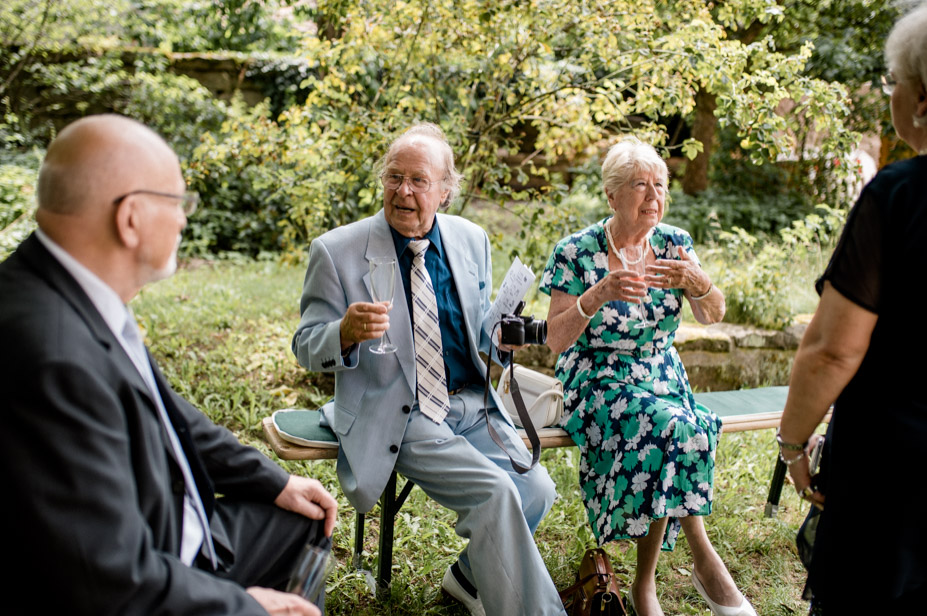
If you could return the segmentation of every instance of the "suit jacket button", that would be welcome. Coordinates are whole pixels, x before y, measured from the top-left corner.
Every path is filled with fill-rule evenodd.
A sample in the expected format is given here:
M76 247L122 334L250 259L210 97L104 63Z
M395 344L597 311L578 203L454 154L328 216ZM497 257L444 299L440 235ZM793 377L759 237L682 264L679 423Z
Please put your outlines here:
M397 453L399 449L397 445L393 444L394 445L390 445L389 450L392 453Z
M408 405L404 405L401 410L405 414L409 414L411 411L411 407Z

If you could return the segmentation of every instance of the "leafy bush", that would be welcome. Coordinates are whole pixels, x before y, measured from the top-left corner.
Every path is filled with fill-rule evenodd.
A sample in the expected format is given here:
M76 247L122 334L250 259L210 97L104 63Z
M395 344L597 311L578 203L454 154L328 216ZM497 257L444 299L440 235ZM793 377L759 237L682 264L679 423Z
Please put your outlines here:
M719 230L730 230L737 227L751 233L769 234L777 232L808 213L814 208L801 194L735 191L726 193L725 188L712 188L693 196L674 190L667 206L665 222L686 229L698 244L716 238Z
M270 120L263 105L246 111L238 107L217 132L205 134L188 162L186 174L190 188L199 191L204 205L190 221L184 248L187 254L204 254L208 252L237 252L255 256L263 251L278 252L287 247L296 250L304 247L306 240L325 230L329 209L321 204L313 212L306 212L297 227L288 216L289 210L298 208L304 196L304 186L319 179L312 175L314 168L311 164L312 151L287 126Z
M298 42L299 34L281 7L293 3L291 0L173 0L133 0L132 9L126 16L124 36L138 45L179 52L220 50L239 51L293 50Z
M766 242L740 228L721 232L718 239L703 256L707 269L711 272L717 286L725 292L727 306L726 321L754 325L778 330L789 325L795 312L790 294L797 271L803 271L804 277L813 277L820 273L819 269L835 243L845 221L846 212L819 204L814 212L786 227ZM817 270L809 273L809 267Z
M229 113L227 105L213 97L211 93L197 81L189 77L166 72L166 58L154 62L151 57L136 60L136 72L126 77L125 85L113 103L114 111L139 120L163 136L171 145L182 160L189 158L200 143L201 134L219 130Z
M11 155L7 151L0 158L0 261L4 260L35 227L32 215L35 208L35 197L34 192L41 153L17 155Z

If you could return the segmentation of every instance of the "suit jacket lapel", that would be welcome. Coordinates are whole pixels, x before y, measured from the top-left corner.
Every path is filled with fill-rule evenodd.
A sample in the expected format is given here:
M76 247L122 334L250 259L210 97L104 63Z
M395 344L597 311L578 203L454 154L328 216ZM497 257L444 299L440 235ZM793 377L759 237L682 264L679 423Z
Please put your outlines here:
M453 233L453 219L439 214L438 219L442 233L441 238L454 280L464 317L466 332L469 341L471 357L479 358L479 329L481 321L474 321L474 317L481 316L481 292L478 268L471 255L472 246L462 240L463 235Z
M171 395L172 391L163 375L157 367L149 353L149 359L157 386L168 417L172 424L185 455L206 513L207 519L211 517L215 502L214 485L207 472L190 433L189 426L181 412L174 403ZM166 446L174 458L173 447Z
M147 397L151 404L151 411L156 412L149 388L91 300L73 277L43 245L33 234L24 241L20 248L25 259L40 278L44 280L60 294L72 307L85 323L95 339L110 354L118 354L116 363L120 368L125 378Z
M411 390L416 391L415 357L410 314L401 280L398 280L395 289L392 308L390 312L390 327L386 335L388 340L397 347L397 351L390 357L365 358L361 361L398 362ZM365 257L367 268L363 275L363 280L372 302L373 298L370 281L369 261L376 257L390 256L398 259L388 224L381 208L371 219Z
M85 323L94 337L114 360L122 375L141 395L148 402L144 405L155 417L164 431L151 390L107 324L83 289L64 267L48 251L33 234L20 247L26 260L39 276L57 291L72 307ZM169 442L167 435L163 433L162 437L165 449L174 463L178 463L175 453ZM153 371L158 374L157 368L152 360Z

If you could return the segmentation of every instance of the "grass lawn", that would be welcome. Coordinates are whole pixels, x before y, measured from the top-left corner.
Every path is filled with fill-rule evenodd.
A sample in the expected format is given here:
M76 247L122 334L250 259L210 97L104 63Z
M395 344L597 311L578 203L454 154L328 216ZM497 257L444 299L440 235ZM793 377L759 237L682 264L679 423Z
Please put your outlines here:
M145 288L132 305L150 348L174 387L217 422L233 430L243 442L256 446L275 458L263 442L260 421L274 410L292 406L316 407L330 396L334 382L330 376L310 374L298 366L289 346L298 320L298 305L304 270L267 262L209 264L185 268L169 280ZM718 450L714 513L705 521L713 543L740 586L763 616L803 614L807 606L798 598L805 578L794 548L794 534L807 508L786 485L777 520L763 518L763 507L774 463L775 447L772 430L724 435ZM289 471L319 478L339 500L342 515L335 533L335 551L340 563L328 584L328 613L349 615L400 614L466 614L462 607L441 595L439 588L442 575L464 543L454 534L454 516L414 490L397 519L392 595L384 602L376 602L367 590L362 576L351 568L353 511L340 491L332 461L280 462ZM560 497L536 534L541 553L558 587L570 585L584 548L594 546L577 487L578 449L561 449L544 452L541 459L557 484ZM666 614L710 614L690 582L691 561L684 535L673 552L662 555L658 571L661 601ZM635 546L631 541L606 546L617 572L627 588L635 567ZM376 520L369 520L365 547L372 556L376 553Z

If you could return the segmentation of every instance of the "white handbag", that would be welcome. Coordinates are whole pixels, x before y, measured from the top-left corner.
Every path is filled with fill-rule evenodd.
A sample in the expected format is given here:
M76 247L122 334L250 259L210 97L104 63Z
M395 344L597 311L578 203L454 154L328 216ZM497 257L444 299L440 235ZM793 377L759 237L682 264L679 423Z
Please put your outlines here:
M503 402L505 410L512 419L516 426L523 427L516 411L510 388L510 381L513 370L529 416L536 430L555 425L559 423L563 414L563 386L560 380L517 364L512 364L510 368L505 370L500 378L497 391Z

